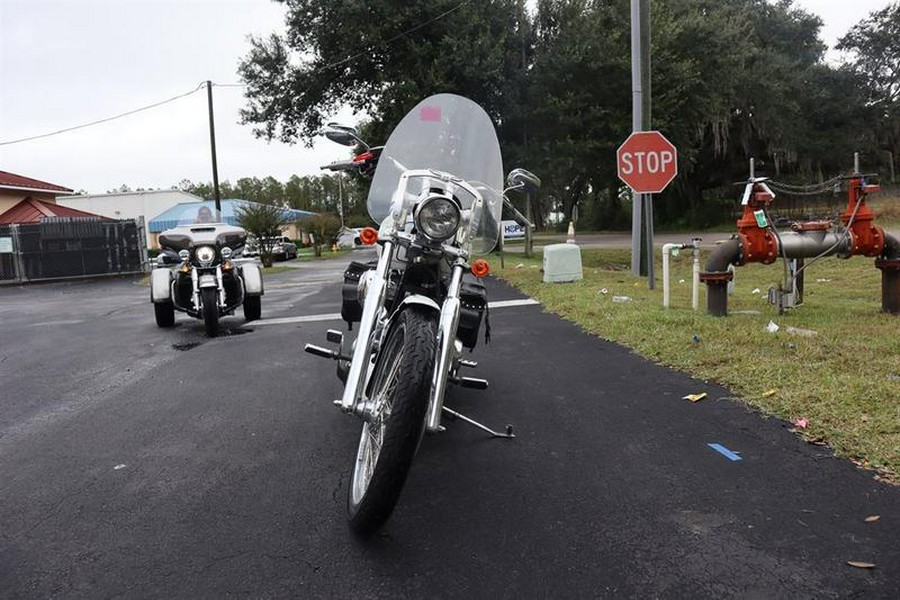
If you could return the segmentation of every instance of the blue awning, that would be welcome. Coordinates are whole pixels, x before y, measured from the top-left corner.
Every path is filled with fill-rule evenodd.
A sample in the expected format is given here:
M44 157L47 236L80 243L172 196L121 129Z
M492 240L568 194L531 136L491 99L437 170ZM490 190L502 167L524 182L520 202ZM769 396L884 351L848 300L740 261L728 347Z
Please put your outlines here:
M215 201L203 201L201 202L189 202L177 204L148 222L148 230L152 233L158 233L176 227L180 224L193 221L201 207L206 207L215 213ZM221 212L220 221L230 225L238 226L235 210L239 207L245 205L259 204L250 201L239 199L220 200ZM287 208L282 210L286 220L294 222L316 214L312 212Z

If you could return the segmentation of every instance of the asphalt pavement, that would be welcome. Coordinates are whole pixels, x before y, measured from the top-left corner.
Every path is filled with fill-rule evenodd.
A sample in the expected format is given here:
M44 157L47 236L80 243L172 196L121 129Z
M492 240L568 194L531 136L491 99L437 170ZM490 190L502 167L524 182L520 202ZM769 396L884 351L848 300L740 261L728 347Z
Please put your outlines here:
M492 341L470 355L480 363L472 375L490 379L488 391L451 388L446 405L497 429L513 424L515 440L493 439L460 421L447 422L448 431L425 439L396 511L381 534L366 543L353 537L344 521L348 479L361 425L330 404L342 392L331 362L301 352L304 342L324 343L324 329L342 327L327 316L338 312L340 274L347 257L268 276L262 322L245 324L240 315L223 320L224 336L207 339L201 322L179 314L171 331L155 327L147 287L127 279L0 287L0 596L12 598L233 598L482 598L895 598L900 587L900 491L788 431L789 425L746 408L721 387L662 368L529 304L491 310ZM492 301L523 299L518 292L492 278L488 291ZM709 398L693 404L681 397L702 390Z

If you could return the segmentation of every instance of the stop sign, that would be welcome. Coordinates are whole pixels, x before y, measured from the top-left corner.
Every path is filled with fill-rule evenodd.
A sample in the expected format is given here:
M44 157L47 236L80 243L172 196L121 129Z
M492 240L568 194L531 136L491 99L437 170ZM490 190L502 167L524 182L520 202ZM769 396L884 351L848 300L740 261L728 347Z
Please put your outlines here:
M661 192L677 174L677 151L673 144L657 131L633 132L617 150L618 177L636 192L652 194Z

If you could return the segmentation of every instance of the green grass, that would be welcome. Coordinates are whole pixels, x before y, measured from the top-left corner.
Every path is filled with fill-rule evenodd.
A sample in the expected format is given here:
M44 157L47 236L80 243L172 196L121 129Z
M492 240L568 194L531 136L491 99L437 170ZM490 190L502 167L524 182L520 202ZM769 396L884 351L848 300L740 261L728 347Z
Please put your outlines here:
M873 265L873 260L860 257L843 260L828 257L805 269L805 304L782 315L766 301L767 289L781 280L782 263L737 267L734 293L728 300L728 318L707 316L705 287L701 283L700 310L691 311L691 260L689 252L673 259L671 309L662 308L661 265L656 264L657 290L648 290L647 279L631 276L628 250L582 250L584 280L575 283L543 284L539 258L506 257L504 270L496 256L491 258L492 273L540 301L546 309L582 326L586 331L628 347L646 358L730 388L738 400L790 422L802 417L809 420L808 428L798 433L811 442L826 443L839 455L878 472L883 479L900 484L900 318L881 313L881 273ZM784 331L788 326L816 331L816 337L795 336ZM771 320L781 327L774 335L765 329ZM631 297L628 303L613 303L614 295ZM703 390L686 388L685 395Z

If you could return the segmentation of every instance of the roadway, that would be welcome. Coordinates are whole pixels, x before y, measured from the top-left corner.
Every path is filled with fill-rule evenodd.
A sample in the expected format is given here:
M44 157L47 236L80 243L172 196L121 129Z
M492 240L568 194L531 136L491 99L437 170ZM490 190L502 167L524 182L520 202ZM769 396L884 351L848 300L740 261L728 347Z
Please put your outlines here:
M514 424L516 440L493 440L461 422L448 422L448 432L425 439L397 510L381 534L366 543L351 536L345 522L347 483L360 425L330 404L342 391L331 363L301 352L305 342L324 343L324 329L342 324L309 318L337 313L343 259L302 264L267 278L262 321L246 325L241 317L225 318L222 337L206 339L201 322L178 313L174 330L156 328L146 287L128 278L0 288L0 591L9 598L352 597L356 598L815 597L893 598L900 587L900 492L820 447L802 442L781 420L763 418L732 399L729 390L665 369L542 311L539 305L508 306L491 310L492 343L475 349L476 374L492 381L487 392L452 388L447 405L496 428ZM491 301L522 299L518 292L491 280ZM701 390L710 396L697 404L680 399ZM855 568L848 561L872 563L875 568Z

